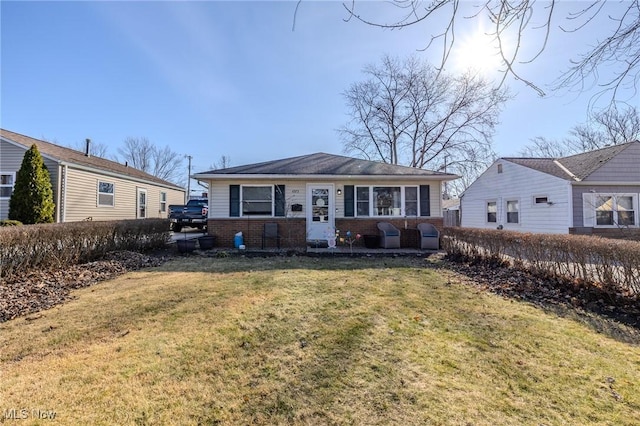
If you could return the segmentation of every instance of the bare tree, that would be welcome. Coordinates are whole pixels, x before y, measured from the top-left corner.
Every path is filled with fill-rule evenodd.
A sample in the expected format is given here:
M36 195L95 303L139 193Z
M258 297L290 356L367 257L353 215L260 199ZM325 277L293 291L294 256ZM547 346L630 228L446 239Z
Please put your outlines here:
M218 161L210 166L212 170L216 170L223 169L227 168L231 166L231 159L229 156L225 155L221 155L221 156Z
M537 157L557 158L602 148L607 146L620 144L640 139L640 113L636 107L628 106L623 109L618 109L615 105L611 108L597 112L590 112L586 123L579 124L573 127L568 137L560 141L549 140L543 137L537 137L519 153L526 156Z
M509 96L506 89L494 87L480 76L468 74L452 77L412 57L404 61L384 56L380 65L369 65L364 70L367 79L351 86L344 94L350 114L350 122L339 130L343 141L345 152L388 163L435 170L444 169L445 162L449 172L469 172L487 164L493 157L491 141L501 108Z
M145 137L140 138L128 137L124 142L124 146L117 150L122 157L122 161L126 162L133 167L151 174L162 179L173 182L180 182L184 179L180 176L183 160L182 156L174 152L167 146L163 149L156 146Z
M104 158L108 158L108 145L100 142L96 142L92 140L89 145L89 154L92 156ZM83 142L78 142L69 146L69 148L85 153L87 148L87 142L85 141Z
M397 29L420 24L431 33L425 49L438 44L441 58L440 68L444 68L458 39L458 30L471 22L490 22L491 27L487 34L494 40L503 67L504 77L510 75L523 82L541 95L546 94L539 84L522 75L524 65L535 61L545 49L554 33L564 32L585 34L608 23L611 27L609 36L601 40L594 40L585 51L572 58L568 69L558 77L553 88L568 87L581 89L590 84L596 85L612 92L612 99L618 99L620 88L632 89L633 97L637 94L640 66L640 0L629 0L621 2L594 0L587 2L567 2L560 7L560 0L550 0L544 3L533 0L480 0L469 9L470 4L459 0L392 0L385 2L387 6L384 15L388 21L381 21L367 15L372 10L367 2L351 0L342 2L347 14L347 21L354 19L370 25L387 29ZM602 80L603 73L598 71L606 68L614 75L607 80Z

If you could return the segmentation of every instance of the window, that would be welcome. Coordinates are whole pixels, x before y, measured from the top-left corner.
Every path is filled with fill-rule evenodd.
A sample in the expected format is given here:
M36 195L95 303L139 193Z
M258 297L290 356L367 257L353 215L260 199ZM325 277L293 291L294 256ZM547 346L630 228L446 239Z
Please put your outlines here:
M114 184L109 182L99 181L98 184L98 206L102 206L113 207L115 203L114 202Z
M549 203L548 198L547 196L534 196L534 205L538 206L541 205L545 205Z
M369 187L356 187L356 192L357 216L369 216Z
M242 215L273 215L273 186L242 186L241 200L242 202Z
M507 201L507 223L512 223L516 224L519 223L519 202L516 200L510 200L512 201Z
M492 223L496 223L497 221L497 203L494 201L487 203L487 222Z
M394 217L409 216L419 216L419 203L425 205L420 209L424 215L429 215L429 186L421 186L420 193L417 186L396 186L392 187L378 186L359 186L355 188L355 200L351 200L351 204L355 201L355 206L356 216L362 217L375 216L390 216ZM424 201L418 196L425 197Z
M401 187L373 187L373 216L401 216Z
M6 198L10 198L12 194L15 180L15 173L10 173L0 172L0 199Z
M418 216L418 194L417 187L405 187L405 216Z
M503 166L502 164L498 164L497 167L497 173L499 174L503 173Z
M167 211L167 193L165 192L160 192L160 208L159 206L160 212L162 212L163 213Z
M634 203L634 197L630 195L597 195L595 199L596 221L596 225L601 226L612 226L616 225L623 226L631 226L636 225Z

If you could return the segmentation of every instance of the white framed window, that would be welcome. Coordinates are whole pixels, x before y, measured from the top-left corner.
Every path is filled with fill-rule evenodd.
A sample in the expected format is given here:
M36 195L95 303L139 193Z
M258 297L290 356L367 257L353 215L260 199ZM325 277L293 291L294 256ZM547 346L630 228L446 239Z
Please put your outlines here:
M534 195L533 198L533 206L545 206L549 205L549 200L548 196L544 195Z
M370 199L369 197L370 189L367 185L367 187L356 187L356 204L357 208L356 215L359 216L365 217L370 215Z
M167 210L167 193L162 191L161 191L159 195L159 210L161 213L165 213Z
M241 198L242 216L253 215L273 216L274 185L250 186L243 186L241 188Z
M113 207L115 204L115 184L112 182L102 181L98 181L97 187L98 193L98 198L97 203L99 207Z
M604 227L627 226L638 226L637 211L637 194L596 194L594 199L595 217L595 225Z
M488 201L486 207L487 216L486 217L487 223L497 223L497 202L495 201Z
M0 199L10 199L12 194L15 182L15 172L0 172Z
M519 200L506 200L507 223L514 224L519 224Z
M418 216L419 212L418 209L419 203L417 186L356 186L355 190L356 216L361 217L376 216L389 217Z
M404 188L404 206L405 216L418 216L418 208L419 204L418 195L418 186L408 186Z

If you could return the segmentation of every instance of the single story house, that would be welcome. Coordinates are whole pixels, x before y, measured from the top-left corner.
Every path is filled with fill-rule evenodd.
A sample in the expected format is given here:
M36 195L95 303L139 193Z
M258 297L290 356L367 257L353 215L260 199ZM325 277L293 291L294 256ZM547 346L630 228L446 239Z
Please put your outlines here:
M51 178L55 206L55 222L69 222L87 220L107 220L157 218L168 218L168 204L184 204L185 190L174 184L124 164L90 155L88 147L85 152L78 151L2 129L0 129L0 220L8 218L10 200L17 173L21 166L25 152L34 144L38 147Z
M377 222L386 221L407 232L401 232L403 246L416 246L417 240L416 225L421 222L428 222L442 228L442 183L458 178L456 175L323 153L307 155L198 173L192 177L208 184L209 190L208 231L217 236L219 245L232 247L235 234L242 231L246 247L259 247L265 223L277 223L280 236L286 247L302 247L324 242L339 229L343 237L349 230L353 235L378 234Z
M501 229L535 233L578 234L594 234L613 237L623 236L621 230L635 233L640 225L639 211L640 183L640 141L635 141L561 158L499 158L475 181L465 191L461 200L461 225L467 227Z

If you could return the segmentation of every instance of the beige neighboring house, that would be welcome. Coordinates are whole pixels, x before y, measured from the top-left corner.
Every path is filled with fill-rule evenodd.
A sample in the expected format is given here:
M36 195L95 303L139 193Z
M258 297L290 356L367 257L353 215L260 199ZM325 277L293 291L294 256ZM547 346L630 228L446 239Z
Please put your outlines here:
M185 197L185 189L125 164L89 155L88 150L83 152L61 146L2 129L0 129L0 220L7 219L9 212L9 203L16 177L26 151L34 144L38 147L51 177L55 206L55 222L69 222L87 220L110 220L156 218L167 218L169 204L183 204Z

